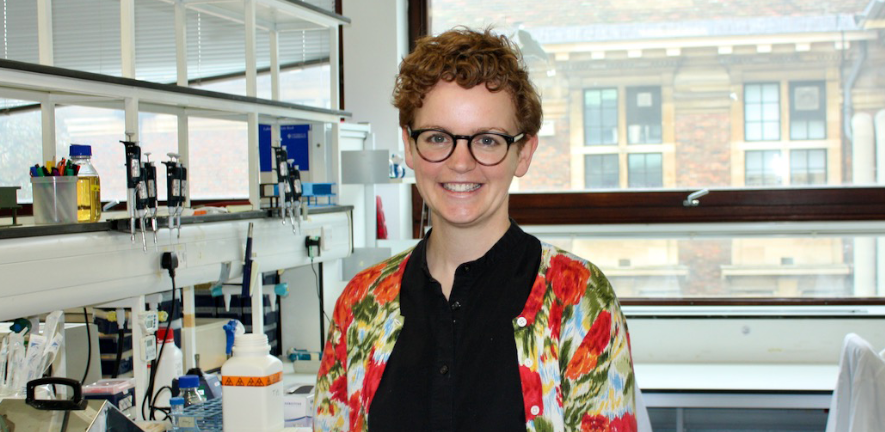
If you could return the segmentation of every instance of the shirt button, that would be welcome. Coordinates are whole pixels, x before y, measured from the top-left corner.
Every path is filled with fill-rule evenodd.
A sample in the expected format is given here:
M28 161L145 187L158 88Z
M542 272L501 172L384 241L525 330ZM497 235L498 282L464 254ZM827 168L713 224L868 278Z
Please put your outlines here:
M530 411L532 415L536 416L540 413L540 409L539 406L535 405L531 407Z
M517 325L521 327L525 327L527 323L527 321L525 317L519 317L517 320Z
M447 365L442 365L439 370L439 373L442 375L446 375L448 371L449 370Z
M528 368L531 368L533 365L533 361L530 359L526 359L524 363L524 366Z
M461 308L461 304L457 301L455 301L451 306L451 308L453 311Z

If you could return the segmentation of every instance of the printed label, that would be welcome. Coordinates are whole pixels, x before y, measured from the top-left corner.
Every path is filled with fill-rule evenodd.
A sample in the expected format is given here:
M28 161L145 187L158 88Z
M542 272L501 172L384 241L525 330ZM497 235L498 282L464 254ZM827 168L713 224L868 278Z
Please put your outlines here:
M272 375L263 377L249 377L227 376L222 376L222 386L258 387L264 387L272 385L282 380L282 372L278 372Z

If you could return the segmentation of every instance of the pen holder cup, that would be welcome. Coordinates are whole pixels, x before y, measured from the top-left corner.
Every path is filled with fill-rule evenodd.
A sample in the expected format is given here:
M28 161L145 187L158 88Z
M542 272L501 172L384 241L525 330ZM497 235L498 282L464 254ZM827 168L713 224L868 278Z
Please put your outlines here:
M53 176L51 177L32 177L31 181L33 189L33 210L35 223L39 225L54 224L77 223L77 176Z

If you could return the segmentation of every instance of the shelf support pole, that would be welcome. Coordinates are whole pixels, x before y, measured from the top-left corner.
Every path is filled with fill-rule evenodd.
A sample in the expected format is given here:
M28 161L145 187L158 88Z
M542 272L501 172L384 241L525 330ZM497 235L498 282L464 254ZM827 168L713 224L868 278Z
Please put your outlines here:
M279 49L279 30L274 29L269 32L270 48L270 65L271 87L271 100L280 100L280 72Z
M135 53L135 7L134 0L120 0L120 4L121 60L121 71L123 77L132 78L136 78Z
M258 210L260 206L260 160L258 138L259 133L258 114L254 112L249 112L247 116L248 150L248 165L249 187L249 200L253 210Z
M175 12L174 26L175 24L176 58L177 85L185 87L188 86L187 44L187 35L186 6L181 0L177 0L174 6Z
M42 139L42 149L43 161L51 160L56 162L56 127L55 104L48 100L41 103L41 117Z
M246 94L250 97L257 97L257 68L256 45L256 7L255 0L244 0L245 49Z
M52 18L52 0L37 0L37 18L38 40L38 56L40 65L53 66L54 62L53 43Z
M340 96L339 87L340 69L339 60L340 56L339 49L339 26L333 26L328 29L329 33L329 41L330 51L329 55L330 71L330 109L340 109Z

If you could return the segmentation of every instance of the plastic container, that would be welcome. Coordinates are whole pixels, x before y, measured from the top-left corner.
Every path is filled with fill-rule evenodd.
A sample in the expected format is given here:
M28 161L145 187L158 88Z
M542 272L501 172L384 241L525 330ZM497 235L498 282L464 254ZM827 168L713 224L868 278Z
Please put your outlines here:
M158 391L165 386L171 386L172 380L183 375L183 355L181 351L174 343L174 333L171 328L167 335L166 328L161 328L156 331L157 339L157 351L160 352L162 346L165 342L165 347L159 360L155 377L154 386L154 391L157 396L153 402L154 407L168 407L171 394L169 390Z
M77 222L98 222L101 215L100 182L98 173L91 162L92 153L90 145L71 144L69 152L72 163L80 167L77 173Z
M106 400L116 406L119 410L130 418L135 420L136 414L134 410L135 394L135 382L134 378L117 378L115 379L103 379L91 384L82 387L82 392L84 399L93 399Z
M41 225L48 224L77 223L77 177L52 176L50 177L31 177L33 192L33 205L35 224Z
M235 336L232 356L221 368L222 378L223 428L225 432L237 432L241 431L260 432L280 431L284 428L283 401L282 362L269 354L270 348L267 342L267 336L263 334L244 334Z

